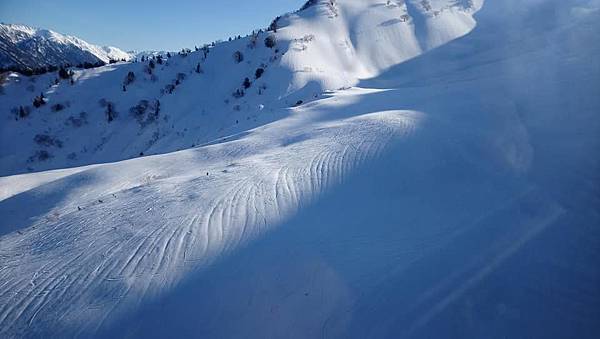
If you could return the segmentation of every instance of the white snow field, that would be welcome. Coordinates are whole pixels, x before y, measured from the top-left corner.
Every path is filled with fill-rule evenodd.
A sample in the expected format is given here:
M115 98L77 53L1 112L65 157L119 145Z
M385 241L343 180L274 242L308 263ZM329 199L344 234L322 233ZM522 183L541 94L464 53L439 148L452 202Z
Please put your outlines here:
M63 82L44 90L49 103L25 117L6 116L0 128L0 326L0 337L270 338L597 338L600 334L600 80L600 3L596 0L415 1L341 0L320 2L302 11L282 17L276 36L279 51L263 46L264 32L255 48L247 47L252 37L215 45L204 60L203 51L170 58L164 66L157 65L154 82L139 63L118 64L76 73L74 86ZM27 104L41 90L27 91L30 79L11 74L0 97L1 109ZM132 116L127 109L142 100L160 99L160 117ZM119 115L109 124L98 101L103 98L114 103ZM160 89L181 71L187 74L172 94L160 94ZM248 76L253 82L242 98L230 96ZM133 69L137 79L122 92L122 78ZM34 86L53 81L52 75L36 76ZM67 101L69 107L53 113L49 105ZM41 149L52 155L44 160L29 158ZM266 72L259 80L251 77L262 63ZM231 54L241 50L245 60L236 64ZM36 143L34 136L42 133L53 137ZM190 72L200 62L203 73Z

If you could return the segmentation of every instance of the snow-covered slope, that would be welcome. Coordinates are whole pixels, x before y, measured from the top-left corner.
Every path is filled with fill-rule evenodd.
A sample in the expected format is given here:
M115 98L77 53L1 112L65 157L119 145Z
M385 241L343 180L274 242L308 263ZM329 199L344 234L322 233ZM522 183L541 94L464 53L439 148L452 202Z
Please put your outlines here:
M67 129L73 143L95 142L97 128L103 130L107 152L97 151L83 162L92 166L0 177L0 337L186 337L237 338L241 337L432 338L597 338L600 295L600 241L599 134L600 45L595 37L600 27L600 4L594 0L524 2L515 0L486 2L470 24L461 27L466 11L454 1L429 1L430 7L447 9L424 20L457 18L462 33L439 44L430 29L414 35L397 32L399 41L412 36L419 46L438 47L424 54L400 55L366 37L354 39L351 50L331 48L337 35L344 41L346 30L325 36L313 32L347 26L349 31L384 37L394 25L380 25L388 10L402 12L392 1L337 0L334 12L325 0L303 11L283 18L277 34L279 52L263 47L247 48L249 38L214 47L204 62L202 53L174 57L154 70L155 80L141 72L142 64L116 65L75 74L75 85L61 84L45 92L50 104L69 99L75 111L97 105L96 90L116 82L114 91L103 92L123 114L102 126L103 111L66 120L81 129ZM139 122L126 109L142 97L151 101L180 70L188 70L173 94L160 96L160 124L146 113ZM44 108L2 130L8 133L22 124L52 136L68 116ZM155 130L159 136L149 148L136 148L160 154L107 164L97 162L126 156L127 149L142 145ZM229 95L261 62L266 72L237 100ZM21 154L16 146L2 155L3 173L18 173ZM10 77L3 100L14 100L30 80ZM128 71L134 71L137 79L123 92L119 87ZM69 145L65 139L61 148L49 142L48 149L60 155ZM408 8L426 10L422 1L406 2ZM244 61L236 64L231 54L243 50ZM372 23L355 19L372 11ZM8 138L2 140L2 148L13 147ZM49 168L67 164L56 159ZM204 73L193 73L199 61ZM342 89L318 92L341 84Z
M48 66L58 66L66 64L76 65L88 62L94 64L100 61L107 63L111 60L128 60L132 57L127 53L115 47L108 46L104 47L94 45L75 37L65 35L49 30L14 24L0 24L0 68L6 68L14 67L24 69L35 69Z
M372 77L391 66L409 59L469 32L476 25L473 15L481 6L481 0L469 1L429 0L425 1L371 1L317 1L316 4L299 13L282 18L280 24L284 27L280 32L282 38L289 42L289 54L283 58L282 64L294 72L291 90L314 82L326 88L336 88L353 85L357 79Z
M339 2L318 1L314 6L279 19L277 33L262 32L237 40L185 55L175 55L148 72L148 62L108 66L91 70L75 70L74 81L55 84L56 75L52 74L31 78L9 77L4 96L0 96L0 106L5 107L0 139L0 174L11 174L121 160L145 154L158 154L187 148L244 131L250 125L257 126L279 118L283 108L317 99L325 91L349 87L392 66L469 32L476 25L472 15L481 7L479 2L457 2L453 0L419 1L391 1L387 4L376 1L346 1ZM148 103L160 103L160 116L150 123L134 118L130 112L144 100ZM118 116L110 123L106 116L106 102L111 102ZM42 92L49 104L37 109L32 106L32 102ZM136 79L123 90L124 78L132 71ZM270 36L275 37L276 45L270 48L265 45L265 39ZM244 78L250 79L249 88L243 88ZM244 97L231 95L239 90L244 92ZM244 60L233 60L238 51ZM19 117L20 106L28 117ZM255 75L258 69L265 71L259 78ZM62 109L57 112L52 106L58 104Z

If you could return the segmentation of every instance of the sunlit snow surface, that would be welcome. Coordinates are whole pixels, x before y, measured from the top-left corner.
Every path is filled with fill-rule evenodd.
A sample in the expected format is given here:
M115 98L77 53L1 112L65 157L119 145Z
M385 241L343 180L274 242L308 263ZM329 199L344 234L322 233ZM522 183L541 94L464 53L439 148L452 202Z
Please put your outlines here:
M264 121L241 121L229 136L186 149L114 163L0 177L0 337L192 337L207 338L271 337L566 338L594 338L599 335L600 301L600 207L600 118L600 82L599 5L597 1L539 1L524 4L520 1L488 1L475 16L478 26L438 45L435 39L416 39L415 54L395 60L362 48L338 60L324 58L339 45L314 37L323 46L281 61L276 79L290 79L289 95L315 81L329 90L347 81L353 88L328 91L297 108L280 108ZM280 32L328 30L335 17L344 17L339 36L356 36L350 46L360 46L361 34L388 39L412 36L380 28L403 24L383 17L386 2L339 0L336 14L327 6L311 8ZM433 13L415 36L436 31ZM430 1L433 10L449 4L468 5L469 1ZM420 48L425 40L438 47L423 54ZM421 1L406 1L408 12L419 8ZM462 11L444 28L465 21ZM371 16L356 14L366 5L374 9ZM323 72L294 72L307 67L305 63ZM100 81L113 71L94 71ZM12 163L1 168L11 173Z
M0 67L6 68L12 66L36 68L65 63L75 64L87 62L94 63L101 61L108 64L112 60L128 60L132 58L130 54L112 46L97 46L73 36L64 35L53 31L19 24L8 24L0 23L0 42L3 48ZM10 50L17 47L19 51Z

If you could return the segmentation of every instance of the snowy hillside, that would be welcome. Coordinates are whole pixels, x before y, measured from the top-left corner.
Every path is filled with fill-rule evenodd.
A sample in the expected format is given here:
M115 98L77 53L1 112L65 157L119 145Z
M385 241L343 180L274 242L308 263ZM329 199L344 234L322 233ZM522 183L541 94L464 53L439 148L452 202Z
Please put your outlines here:
M0 337L272 338L597 338L600 297L600 176L600 58L600 4L597 0L476 1L436 0L326 0L310 2L303 10L278 19L276 32L264 32L196 51L135 63L120 63L90 70L78 70L56 84L57 73L28 78L13 74L6 77L0 102L3 112L0 137Z
M128 51L127 53L132 56L130 58L135 60L137 59L154 57L161 56L166 56L168 52L169 53L177 54L176 52L170 51L158 51L150 50L138 51L132 50L134 51Z
M480 6L476 1L458 5L454 0L436 0L424 5L420 2L392 2L388 5L370 1L346 1L332 5L326 1L279 19L277 32L262 32L187 54L176 54L160 63L153 59L154 68L149 67L150 61L109 66L90 70L75 70L72 79L56 83L58 75L51 74L30 78L15 76L8 77L4 96L0 96L0 106L5 107L0 139L0 174L4 175L114 161L184 149L244 131L251 127L279 119L286 108L317 99L326 91L352 87L361 79L369 77L438 45L464 35L474 27L475 22L472 16ZM32 105L41 92L47 104L37 108ZM124 86L128 72L132 72L131 84ZM273 38L274 46L266 47L266 38ZM108 102L114 113L107 118Z
M95 64L99 61L107 63L111 60L127 60L131 58L129 54L115 47L108 46L104 47L94 45L75 37L65 35L49 30L14 24L0 24L0 68L6 69L13 67L24 69L36 69L49 66L58 66L66 64L75 65L87 63Z

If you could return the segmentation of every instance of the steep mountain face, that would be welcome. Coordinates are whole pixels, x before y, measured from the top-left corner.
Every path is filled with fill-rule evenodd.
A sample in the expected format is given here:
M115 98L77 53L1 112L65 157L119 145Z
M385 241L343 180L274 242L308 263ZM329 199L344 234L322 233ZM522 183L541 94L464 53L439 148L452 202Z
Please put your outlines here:
M310 83L317 83L323 88L331 89L354 85L357 79L373 77L392 66L412 58L469 32L476 24L473 16L481 7L483 1L425 0L396 1L319 1L309 2L311 5L301 12L283 17L279 23L283 28L279 36L289 43L289 54L283 58L282 65L294 73L291 90L303 87Z
M66 64L75 65L86 63L94 64L100 61L106 63L112 60L130 59L130 55L115 47L103 47L90 44L76 37L63 35L53 31L21 25L9 24L0 24L0 68L5 68L15 67L25 69L33 69L50 66L58 66Z
M279 18L276 32L262 33L194 52L142 63L126 63L75 72L71 81L56 82L54 73L28 78L13 74L6 77L0 106L6 113L0 125L0 307L0 337L274 338L597 338L600 297L600 214L599 158L600 150L600 43L600 3L596 0L413 1L331 0L309 2L302 11ZM29 103L41 91L47 104L35 109Z
M276 21L277 32L263 32L185 55L175 55L149 70L148 62L112 66L91 70L75 70L72 85L67 80L55 85L56 74L31 78L9 76L4 96L0 100L7 122L1 127L0 174L10 174L107 162L183 149L240 132L250 124L257 126L277 118L281 109L317 99L326 91L354 86L360 79L373 76L390 67L467 33L476 25L473 16L482 4L478 1L461 3L453 0L419 1L368 1L346 0L340 2L318 1L298 12L286 15ZM160 117L149 123L136 118L132 112L160 101ZM31 105L41 91L48 105L36 108ZM132 71L135 79L124 91L124 78ZM115 117L108 122L106 102L111 103ZM272 36L276 45L267 48L265 40ZM19 118L21 106L28 117ZM74 125L71 121L86 121Z

